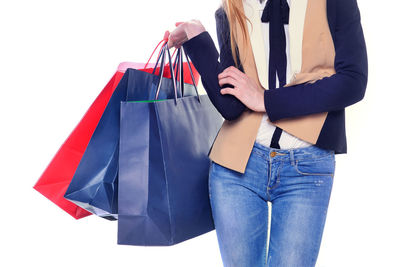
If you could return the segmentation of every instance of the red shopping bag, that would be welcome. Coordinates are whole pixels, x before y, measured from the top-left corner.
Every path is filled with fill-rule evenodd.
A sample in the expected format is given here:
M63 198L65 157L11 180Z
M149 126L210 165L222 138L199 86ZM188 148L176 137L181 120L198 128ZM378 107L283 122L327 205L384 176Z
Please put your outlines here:
M90 215L91 213L81 208L63 197L77 168L92 135L97 125L114 90L118 84L124 73L118 71L113 76L86 112L83 117L75 128L59 149L39 179L34 186L34 188L65 211L77 219Z
M160 44L168 40L162 39L154 50L149 60L146 64L142 63L124 62L120 64L117 71L112 77L91 105L75 128L61 146L36 183L33 188L53 202L76 219L79 219L92 214L64 198L65 193L69 185L97 125L107 105L110 98L127 68L133 68L151 73L153 71L155 64L149 62L152 56ZM169 71L169 64L165 68L164 77L171 78L171 74ZM193 68L193 73L197 83L199 76L198 71ZM157 67L156 72L159 71L160 67ZM185 81L190 78L185 76ZM188 67L186 62L186 69ZM168 66L168 72L166 71Z

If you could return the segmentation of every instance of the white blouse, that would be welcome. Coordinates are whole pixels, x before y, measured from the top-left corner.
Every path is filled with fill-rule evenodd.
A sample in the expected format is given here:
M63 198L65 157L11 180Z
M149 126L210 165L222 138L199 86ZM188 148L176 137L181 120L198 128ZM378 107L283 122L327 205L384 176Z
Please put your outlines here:
M258 132L257 136L255 141L265 146L270 147L271 140L276 127L276 126L271 123L267 120L268 116L267 113L264 113ZM305 147L313 145L313 144L306 141L300 139L288 133L283 129L281 136L279 140L279 144L281 149L287 149ZM266 61L269 62L269 23L262 23L262 30L264 38L265 47ZM286 53L288 58L287 63L287 81L290 81L290 77L291 69L289 57L289 44L288 25L284 24L286 39ZM259 0L251 0L256 7L258 7L260 20L262 15L263 10L267 1L265 0L261 0L262 2L261 4ZM279 81L277 77L277 89L279 86ZM287 1L290 7L290 0Z

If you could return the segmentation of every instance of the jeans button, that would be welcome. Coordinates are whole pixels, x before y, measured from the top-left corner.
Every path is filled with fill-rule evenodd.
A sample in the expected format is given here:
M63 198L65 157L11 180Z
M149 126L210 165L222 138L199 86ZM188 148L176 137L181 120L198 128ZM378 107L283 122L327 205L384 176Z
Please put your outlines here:
M272 151L270 154L271 157L275 157L277 153L276 151Z

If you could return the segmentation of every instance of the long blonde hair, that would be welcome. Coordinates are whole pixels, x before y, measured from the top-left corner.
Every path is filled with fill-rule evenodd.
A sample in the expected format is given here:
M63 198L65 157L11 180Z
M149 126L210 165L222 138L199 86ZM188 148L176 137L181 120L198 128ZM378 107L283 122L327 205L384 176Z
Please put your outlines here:
M237 23L239 26L238 31L243 37L243 41L247 40L249 35L247 27L246 20L250 21L246 16L243 11L242 5L244 0L222 0L222 6L227 16L229 22L230 38L230 44L233 57L236 67L238 67L238 61L236 53L236 45L238 41L238 37L236 35L235 27ZM245 44L242 46L246 48Z

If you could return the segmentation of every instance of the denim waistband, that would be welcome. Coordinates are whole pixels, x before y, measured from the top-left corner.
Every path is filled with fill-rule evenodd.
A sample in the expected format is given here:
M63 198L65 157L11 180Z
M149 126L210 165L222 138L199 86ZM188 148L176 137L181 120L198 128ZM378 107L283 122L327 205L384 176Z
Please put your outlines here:
M297 160L311 159L315 159L330 155L334 156L334 150L329 150L317 147L318 146L313 145L305 147L289 149L279 149L265 146L259 143L255 142L252 151L266 160L271 161L289 161L293 163Z

